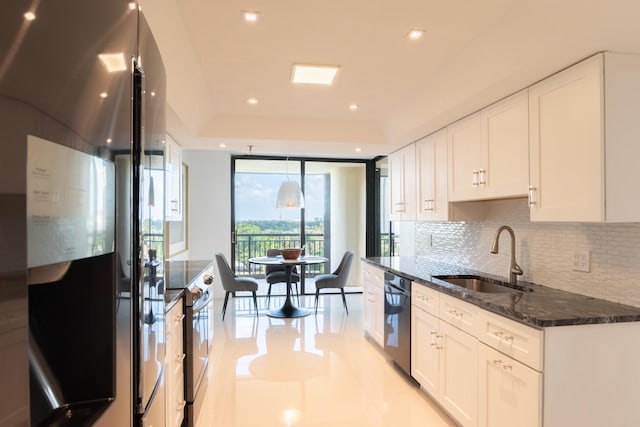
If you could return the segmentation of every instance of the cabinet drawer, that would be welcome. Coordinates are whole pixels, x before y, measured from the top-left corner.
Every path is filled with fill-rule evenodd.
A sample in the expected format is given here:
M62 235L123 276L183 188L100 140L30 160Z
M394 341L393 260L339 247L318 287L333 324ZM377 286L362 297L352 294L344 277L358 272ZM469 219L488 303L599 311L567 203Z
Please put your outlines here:
M440 297L440 302L439 315L440 319L472 335L477 337L477 334L479 321L478 317L480 309L473 305L447 295L441 294Z
M362 262L362 269L364 282L372 281L374 282L378 282L382 285L384 278L384 271L381 269L364 262Z
M414 282L412 285L411 304L416 306L435 316L439 316L439 305L440 293L437 291Z
M542 371L543 362L542 358L543 350L543 331L535 329L495 314L481 310L481 326L478 338L487 345L539 371Z

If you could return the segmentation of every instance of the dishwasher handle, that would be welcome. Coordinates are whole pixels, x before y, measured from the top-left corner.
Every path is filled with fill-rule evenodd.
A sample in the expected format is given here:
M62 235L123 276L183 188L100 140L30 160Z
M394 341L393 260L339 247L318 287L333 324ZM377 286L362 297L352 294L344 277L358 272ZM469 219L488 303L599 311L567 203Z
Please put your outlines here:
M406 289L401 288L385 281L385 286L391 288L394 292L391 293L396 293L404 295L410 295L410 291Z
M411 281L408 279L401 276L398 276L394 274L389 272L385 272L384 277L384 285L395 289L404 294L410 294L411 286Z

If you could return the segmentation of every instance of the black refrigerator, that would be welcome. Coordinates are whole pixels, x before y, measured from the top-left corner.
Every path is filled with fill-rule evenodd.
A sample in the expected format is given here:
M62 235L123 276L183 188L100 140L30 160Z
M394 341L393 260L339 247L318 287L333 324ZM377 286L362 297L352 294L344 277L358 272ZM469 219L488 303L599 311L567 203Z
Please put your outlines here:
M164 417L164 324L162 292L149 275L150 258L143 225L150 205L162 203L162 179L151 193L146 171L152 163L162 165L165 135L166 81L161 57L138 3L121 0L2 0L0 8L0 289L0 427L27 426L133 426L149 424L151 416ZM162 250L153 258L162 258Z

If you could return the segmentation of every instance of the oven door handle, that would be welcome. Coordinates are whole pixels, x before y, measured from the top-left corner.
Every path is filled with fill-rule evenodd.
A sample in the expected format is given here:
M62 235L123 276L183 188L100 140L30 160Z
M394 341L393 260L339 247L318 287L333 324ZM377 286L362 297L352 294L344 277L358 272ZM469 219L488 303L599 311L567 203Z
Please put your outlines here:
M194 304L192 310L194 314L202 310L202 309L207 307L212 298L212 293L208 290L202 295L204 295L203 297L197 300L196 304Z

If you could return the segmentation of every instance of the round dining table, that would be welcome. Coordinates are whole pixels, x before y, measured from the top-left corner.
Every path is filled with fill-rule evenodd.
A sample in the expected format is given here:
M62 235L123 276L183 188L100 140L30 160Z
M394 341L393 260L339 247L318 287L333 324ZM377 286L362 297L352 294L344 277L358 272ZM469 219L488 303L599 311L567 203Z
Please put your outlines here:
M313 311L308 309L296 307L293 303L291 296L291 278L293 269L296 265L301 267L301 274L304 274L304 270L307 265L326 263L328 259L324 257L314 256L302 256L294 260L285 259L281 256L271 257L254 257L248 260L250 264L267 265L283 265L285 270L285 275L287 279L286 294L286 298L282 306L278 309L270 310L266 315L277 318L294 318L308 316Z

